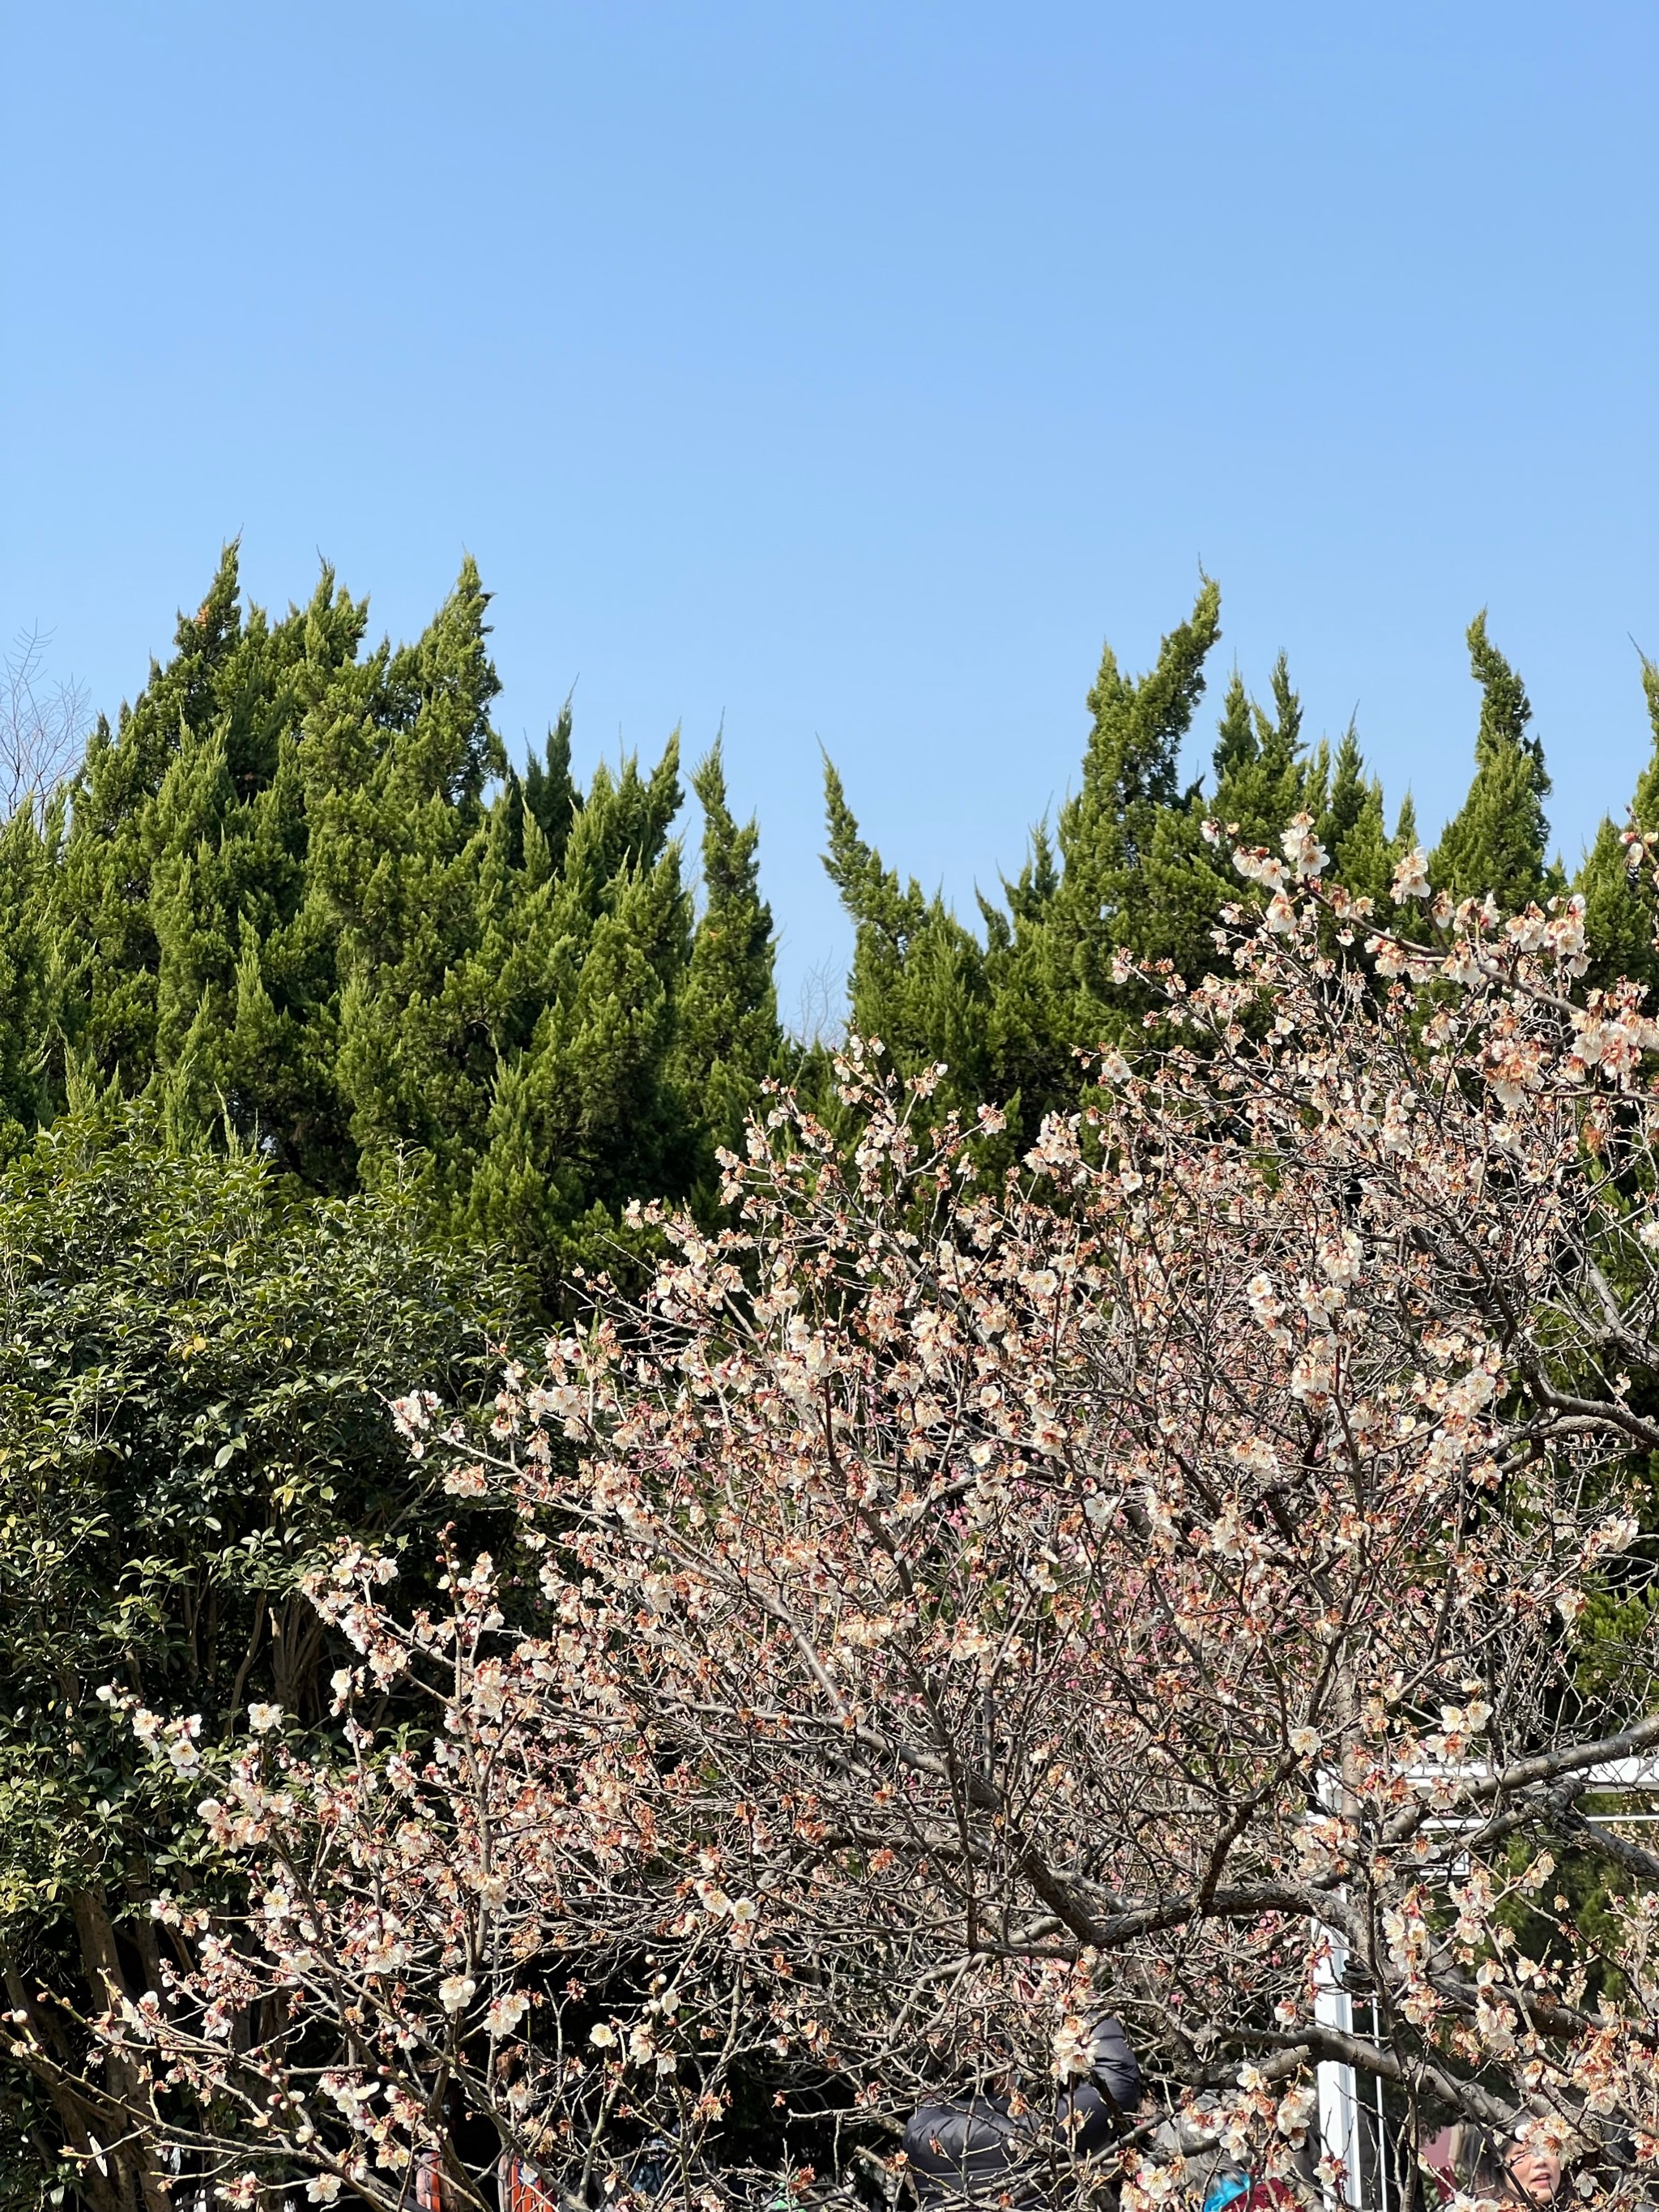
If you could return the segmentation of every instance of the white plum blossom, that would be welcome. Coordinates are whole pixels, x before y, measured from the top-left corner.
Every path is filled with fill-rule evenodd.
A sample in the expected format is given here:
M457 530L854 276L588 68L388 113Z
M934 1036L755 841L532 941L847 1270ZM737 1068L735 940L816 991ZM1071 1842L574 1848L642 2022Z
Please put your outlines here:
M515 2032L530 2008L530 1999L520 1991L512 1991L495 1997L486 2009L485 2023L489 2033L496 2035L511 2034Z
M1304 812L1297 815L1282 835L1281 848L1298 878L1304 880L1322 877L1329 864L1329 855L1316 836L1312 815Z
M1391 887L1392 896L1397 901L1408 898L1425 901L1431 895L1426 860L1420 848L1414 848L1402 858L1395 869Z

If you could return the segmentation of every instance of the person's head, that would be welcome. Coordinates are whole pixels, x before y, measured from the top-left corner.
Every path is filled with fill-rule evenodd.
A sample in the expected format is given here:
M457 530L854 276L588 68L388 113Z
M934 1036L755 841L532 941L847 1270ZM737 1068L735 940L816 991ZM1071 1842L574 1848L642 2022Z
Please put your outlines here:
M1483 2130L1464 2125L1453 2136L1452 2175L1462 2192L1476 2198L1504 2201L1521 2209L1551 2205L1559 2189L1562 2169L1559 2152L1543 2140L1522 2133L1507 2141L1497 2140Z
M1521 2203L1542 2207L1552 2203L1558 2192L1562 2177L1562 2162L1559 2150L1537 2136L1528 2136L1509 2145L1504 2162L1504 2178L1510 2185L1505 2192Z

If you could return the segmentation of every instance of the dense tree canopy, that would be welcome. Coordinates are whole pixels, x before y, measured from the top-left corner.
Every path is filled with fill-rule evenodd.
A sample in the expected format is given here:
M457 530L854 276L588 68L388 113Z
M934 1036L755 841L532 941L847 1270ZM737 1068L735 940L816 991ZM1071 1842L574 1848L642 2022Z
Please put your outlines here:
M232 1127L313 1191L335 1195L410 1171L448 1228L506 1238L552 1283L611 1247L627 1200L713 1188L713 1146L732 1137L763 1078L785 1066L756 832L730 809L718 746L692 778L704 819L698 904L674 833L682 799L676 741L653 769L599 766L584 791L572 773L569 708L522 763L511 763L489 716L499 684L487 649L486 596L473 565L413 646L367 645L368 610L324 572L308 602L276 621L240 599L235 547L133 704L94 729L82 772L52 791L28 790L0 828L0 1143L13 1152L59 1112L75 1079L154 1097L180 1131ZM1282 654L1260 703L1235 668L1224 690L1207 774L1187 783L1182 770L1220 630L1220 593L1208 579L1144 675L1127 674L1109 645L1095 677L1077 786L970 926L888 864L861 836L851 795L827 769L828 865L855 931L847 1011L907 1068L945 1062L953 1097L999 1098L1024 1130L1079 1090L1075 1056L1132 1034L1148 1001L1121 963L1168 961L1191 982L1209 968L1216 907L1231 891L1202 825L1267 840L1298 810L1313 816L1338 880L1387 908L1392 867L1419 836L1409 794L1391 826L1353 729L1313 744ZM1438 882L1516 907L1563 886L1547 852L1548 775L1522 680L1490 637L1483 612L1468 632L1480 703L1471 790L1432 856ZM1606 972L1649 975L1650 905L1609 822L1581 877ZM1635 796L1638 817L1659 809L1652 768ZM1644 672L1659 728L1659 678Z
M1048 1112L1079 1097L1077 1057L1133 1037L1151 1002L1133 969L1166 962L1190 984L1212 968L1216 908L1237 890L1203 834L1207 818L1229 839L1272 843L1298 811L1311 816L1335 880L1389 915L1393 870L1419 839L1409 793L1389 830L1381 782L1367 771L1355 728L1310 745L1285 655L1271 671L1267 704L1256 702L1236 669L1225 690L1207 778L1182 784L1179 760L1205 690L1206 660L1219 636L1219 593L1206 579L1189 617L1164 638L1152 671L1127 678L1109 645L1086 705L1091 718L1078 788L1061 809L1055 836L1038 824L1022 873L980 902L981 934L894 871L860 836L849 797L833 766L827 770L829 868L855 931L848 1010L855 1031L880 1037L901 1067L949 1066L949 1095L963 1104L994 1097L1028 1134ZM1489 637L1484 611L1467 632L1471 673L1480 692L1471 789L1431 855L1434 879L1453 899L1491 895L1508 911L1565 890L1565 871L1548 856L1548 774L1522 680ZM1618 824L1607 819L1577 881L1587 901L1597 981L1659 981L1652 885ZM1638 823L1659 825L1659 672L1645 659L1641 669L1656 747L1630 804Z
M732 809L718 743L690 776L703 823L696 883L681 852L679 750L574 775L568 706L526 761L512 762L494 727L485 593L472 565L412 646L368 645L366 608L324 573L308 602L276 620L242 601L234 547L163 664L60 781L64 724L0 767L0 1972L21 2033L4 2089L0 2204L29 2205L58 2185L101 2212L161 2212L161 2173L147 2151L101 2149L139 2077L119 2051L88 2067L86 2022L106 1994L137 2002L160 1986L165 1948L149 1908L163 1881L196 1909L231 1894L180 1798L97 1692L201 1721L193 1754L222 1764L241 1754L249 1704L283 1709L287 1758L323 1757L341 1621L303 1597L300 1577L343 1539L404 1559L415 1603L449 1518L484 1510L396 1450L386 1401L418 1380L465 1406L489 1346L520 1349L593 1293L576 1272L611 1266L629 1296L664 1262L659 1199L684 1205L693 1240L719 1233L730 1162L767 1076L793 1076L799 1102L775 1107L777 1172L835 1175L861 1139L830 1050L781 1036L757 826ZM993 1106L949 1173L1014 1169L1051 1115L1092 1112L1079 1175L1098 1176L1102 1092L1079 1058L1114 1050L1154 1084L1168 1046L1146 1024L1190 991L1216 1000L1219 909L1282 897L1279 837L1292 817L1327 884L1305 926L1337 951L1336 892L1370 902L1366 930L1396 927L1434 878L1433 927L1479 933L1480 901L1519 913L1562 895L1543 811L1550 784L1522 681L1476 618L1468 641L1480 702L1470 794L1426 862L1408 794L1390 821L1354 730L1315 743L1282 655L1261 700L1230 673L1205 775L1184 769L1220 630L1219 593L1208 579L1142 676L1102 655L1076 788L969 926L872 848L831 766L826 861L854 926L851 1022L945 1106ZM1642 664L1656 744L1626 825L1605 821L1581 875L1591 988L1659 983L1659 669ZM1659 1377L1640 1364L1616 1391L1632 1455L1596 1470L1596 1508L1617 1488L1650 1526ZM1605 1654L1646 1636L1646 1600L1604 1582L1588 1590L1582 1692L1606 1697ZM1561 1875L1585 1929L1613 1929L1618 1903L1600 1867L1567 1856ZM1200 1056L1224 1060L1261 1026L1256 1001ZM1412 975L1413 1040L1448 978ZM1648 1165L1627 1155L1618 1205L1648 1203ZM903 1221L872 1220L902 1241L932 1201L911 1188ZM376 1717L422 1735L418 1697ZM1585 1355L1595 1390L1608 1383L1606 1351ZM1233 848L1267 850L1242 885ZM652 1439L659 1413L636 1399L637 1435ZM866 1566L847 1556L842 1601Z
M854 1029L882 1040L907 1069L943 1061L951 1070L950 1095L964 1103L995 1097L1026 1131L1079 1092L1076 1057L1132 1035L1150 1003L1144 987L1121 963L1166 962L1194 981L1213 963L1216 909L1235 890L1202 833L1207 817L1249 840L1273 837L1300 810L1311 813L1344 880L1385 906L1394 863L1416 840L1409 799L1390 838L1379 782L1367 775L1354 731L1310 750L1302 735L1302 708L1282 654L1271 674L1271 708L1255 703L1236 670L1224 696L1209 782L1181 783L1180 757L1206 688L1206 661L1219 635L1219 591L1206 579L1189 617L1164 640L1152 671L1128 677L1109 645L1086 702L1091 719L1078 789L1061 808L1054 836L1039 823L1018 878L1003 881L1000 902L981 896L981 940L913 881L907 887L861 838L838 774L828 769L829 868L856 931L848 1003Z
M579 788L571 774L568 710L521 769L511 767L488 715L499 684L487 653L486 598L471 562L430 627L412 647L363 648L368 611L324 573L308 604L276 622L240 602L234 546L198 611L181 620L173 653L113 727L98 723L82 771L40 818L23 806L0 833L0 1103L11 1151L54 1118L76 1080L154 1097L180 1132L228 1126L315 1193L338 1195L413 1170L427 1200L452 1229L504 1239L552 1273L572 1252L590 1252L629 1197L693 1188L778 1052L769 915L757 890L756 836L728 811L717 753L703 765L705 913L696 917L672 826L681 805L677 741L648 774L630 759Z
M386 1401L435 1361L463 1403L482 1392L493 1348L523 1328L526 1287L485 1248L438 1242L413 1189L392 1186L351 1199L307 1203L249 1148L169 1139L147 1103L71 1110L0 1176L0 1972L9 2003L33 2021L39 2054L7 2082L0 2147L0 2204L29 2206L63 2160L113 2135L98 2100L68 2086L82 2057L79 2027L110 1984L132 1998L157 1985L161 1960L148 1903L159 1883L189 1878L192 1843L97 1693L112 1683L198 1714L204 1744L234 1741L251 1699L276 1698L313 1719L326 1709L331 1656L297 1589L297 1577L344 1534L377 1530L396 1546L454 1511L397 1449ZM152 2171L119 2162L66 2169L98 2212L125 2212L154 2195Z

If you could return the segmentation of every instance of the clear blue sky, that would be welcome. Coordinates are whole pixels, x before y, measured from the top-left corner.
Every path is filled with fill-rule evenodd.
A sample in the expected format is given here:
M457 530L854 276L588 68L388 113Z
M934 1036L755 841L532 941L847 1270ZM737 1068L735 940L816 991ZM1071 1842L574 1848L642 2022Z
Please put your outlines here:
M847 941L820 866L819 740L885 854L967 902L1074 777L1102 637L1138 666L1190 602L1201 561L1224 587L1224 647L1256 685L1285 645L1316 732L1358 723L1394 803L1409 781L1430 828L1462 797L1475 715L1461 638L1480 605L1529 684L1557 783L1553 819L1570 861L1604 807L1621 811L1648 748L1632 638L1659 654L1657 12L1650 5L1011 4L561 4L39 0L9 9L0 52L4 343L0 349L0 625L51 628L54 665L112 710L239 532L250 589L278 605L308 591L320 549L395 635L419 626L471 549L493 591L504 734L539 732L574 681L580 755L657 746L678 720L695 753L724 720L733 796L761 814L767 884L783 935L784 999Z

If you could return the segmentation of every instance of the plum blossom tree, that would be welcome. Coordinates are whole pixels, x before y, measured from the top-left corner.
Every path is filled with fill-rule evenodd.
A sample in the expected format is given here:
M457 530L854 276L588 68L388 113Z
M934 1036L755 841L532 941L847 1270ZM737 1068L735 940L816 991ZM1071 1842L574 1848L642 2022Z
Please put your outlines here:
M178 1964L162 1997L111 2009L100 2031L143 2087L128 2114L249 2204L280 2187L403 2206L424 2160L460 2203L484 2203L498 2150L534 2163L550 2191L591 2202L648 2140L678 2201L715 2202L745 2162L901 2186L900 2126L922 2098L988 2087L1008 2094L1024 2153L1075 2193L1115 2180L1131 2212L1185 2199L1192 2134L1305 2191L1340 2186L1336 2148L1316 2139L1315 2069L1338 2061L1383 2087L1403 2167L1449 2118L1529 2136L1566 2154L1586 2201L1632 2204L1659 2145L1659 1865L1590 1787L1659 1742L1655 1626L1632 1455L1659 1450L1642 1389L1659 1373L1656 1025L1633 990L1585 993L1582 912L1565 898L1514 917L1432 894L1419 853L1401 862L1394 896L1422 925L1397 935L1337 889L1305 816L1273 853L1236 856L1266 897L1224 915L1224 972L1195 988L1151 969L1160 1048L1138 1068L1110 1054L1085 1111L1052 1119L1014 1174L981 1174L998 1117L929 1127L930 1079L891 1084L872 1040L838 1062L853 1148L781 1095L726 1167L728 1229L662 1214L670 1254L637 1305L609 1297L532 1373L507 1368L485 1449L426 1392L398 1408L410 1449L512 1516L499 1556L447 1559L444 1608L400 1609L392 1562L353 1548L309 1592L355 1654L336 1678L338 1752L322 1756L262 1706L240 1756L219 1761L178 1717L134 1713L246 1885L240 1918L158 1905ZM1127 2022L1154 2090L1094 2165L1068 2159L1066 2087L1103 2007ZM1556 1862L1588 1850L1609 1870L1609 1909L1587 1933L1559 1892ZM428 1736L377 1734L376 1704L392 1683L429 1698ZM1340 1972L1372 2033L1336 2026L1321 1993Z

